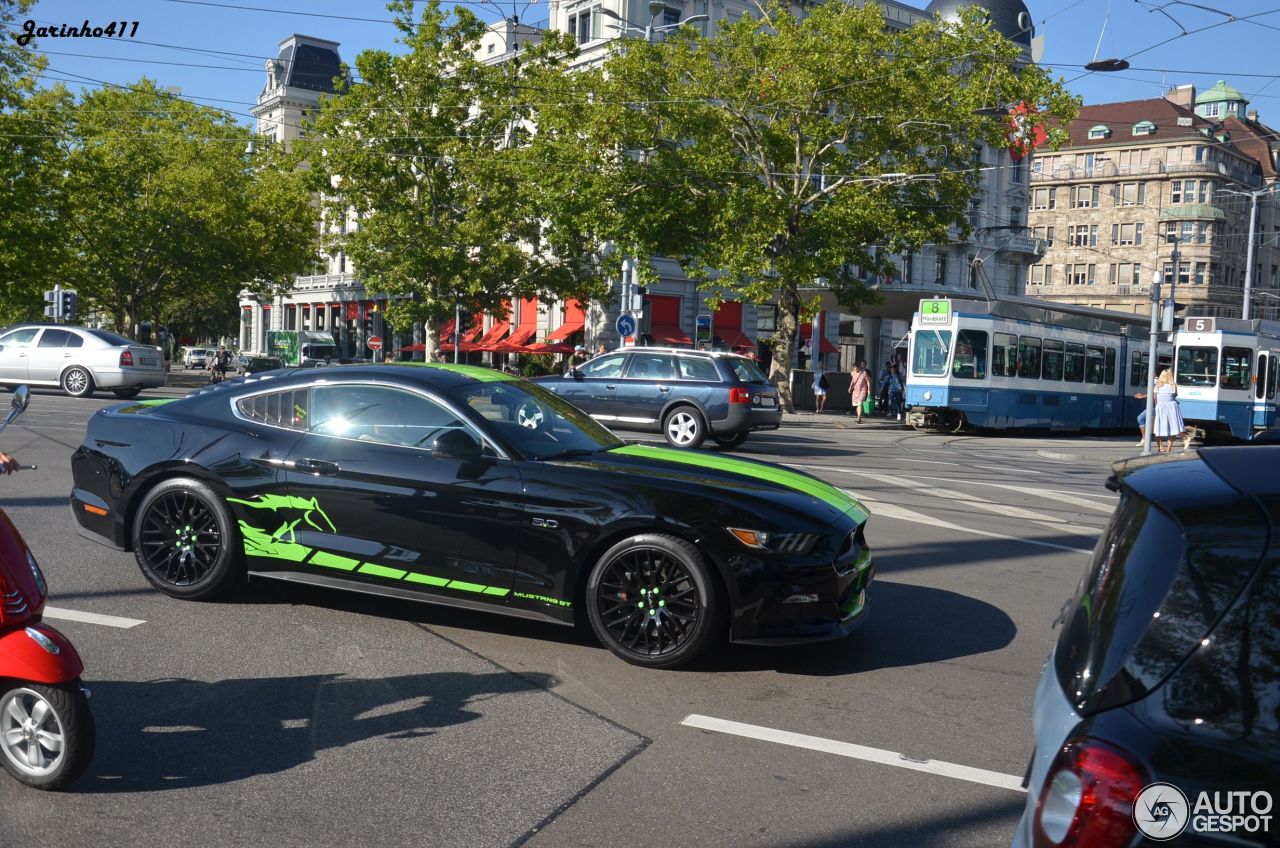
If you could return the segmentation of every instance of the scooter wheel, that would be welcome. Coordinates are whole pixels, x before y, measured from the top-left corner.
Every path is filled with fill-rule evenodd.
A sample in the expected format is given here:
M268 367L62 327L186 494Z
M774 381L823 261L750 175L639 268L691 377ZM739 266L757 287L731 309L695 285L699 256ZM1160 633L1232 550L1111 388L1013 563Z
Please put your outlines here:
M43 790L60 790L79 778L89 765L95 749L96 733L86 694L77 679L65 684L55 686L21 682L13 683L0 694L0 761L9 773L26 785Z

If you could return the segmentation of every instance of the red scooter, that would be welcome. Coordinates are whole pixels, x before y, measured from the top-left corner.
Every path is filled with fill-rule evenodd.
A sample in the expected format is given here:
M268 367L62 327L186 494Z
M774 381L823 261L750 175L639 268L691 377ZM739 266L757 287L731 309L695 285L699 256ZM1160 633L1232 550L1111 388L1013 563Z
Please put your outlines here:
M79 679L84 665L72 644L57 630L40 621L48 593L45 580L32 553L7 515L0 509L0 762L16 779L32 787L50 790L62 789L85 772L95 748L95 730L86 692ZM0 431L26 409L31 395L23 385L14 392L12 409L0 424ZM0 465L0 475L14 470L14 463Z

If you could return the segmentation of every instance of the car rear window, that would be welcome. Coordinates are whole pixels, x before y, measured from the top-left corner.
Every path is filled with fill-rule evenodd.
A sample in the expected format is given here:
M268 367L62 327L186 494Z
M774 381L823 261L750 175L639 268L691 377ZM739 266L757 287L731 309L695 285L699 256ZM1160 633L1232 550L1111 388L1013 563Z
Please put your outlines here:
M767 382L767 377L759 366L753 361L742 358L734 357L729 360L734 373L741 381L749 383L760 383Z
M1175 517L1141 496L1127 492L1098 545L1076 595L1064 611L1065 626L1053 657L1059 686L1083 716L1131 702L1158 686L1212 631L1256 567L1267 540L1267 521L1250 500L1241 497L1180 512Z
M114 346L123 346L135 344L132 341L114 333L102 330L90 329L85 331L91 335L96 337Z

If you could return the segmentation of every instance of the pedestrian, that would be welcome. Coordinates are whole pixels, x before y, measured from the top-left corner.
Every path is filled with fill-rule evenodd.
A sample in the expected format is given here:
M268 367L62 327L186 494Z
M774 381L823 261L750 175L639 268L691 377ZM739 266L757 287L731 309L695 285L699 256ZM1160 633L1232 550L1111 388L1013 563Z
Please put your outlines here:
M595 353L597 357L605 354L608 352L606 344L604 342L600 342L597 346Z
M1176 387L1171 369L1166 368L1159 376L1155 385L1156 403L1152 428L1152 436L1159 439L1158 453L1169 453L1172 449L1172 440L1175 435L1182 435L1186 429L1176 397Z
M223 381L230 366L231 354L226 350L225 346L220 346L214 357L210 360L210 382L215 383Z
M1140 440L1136 446L1143 447L1146 443L1146 430L1147 410L1144 408L1138 415L1136 420L1140 433ZM1134 399L1145 400L1148 394L1141 392L1134 395Z
M857 416L856 420L859 424L863 422L863 404L870 397L871 391L870 379L865 361L858 361L855 366L850 387L851 400Z
M887 411L890 418L903 419L903 406L904 384L896 362L890 365L886 383L888 402Z
M813 392L815 397L816 413L823 414L829 383L826 373L822 366L820 361L816 361L813 373Z
M876 381L878 406L882 411L887 413L888 405L888 380L890 368L893 363L892 359L885 362L878 375Z
M439 363L443 363L447 362L447 357L446 352L440 349L437 349L434 355L435 361Z

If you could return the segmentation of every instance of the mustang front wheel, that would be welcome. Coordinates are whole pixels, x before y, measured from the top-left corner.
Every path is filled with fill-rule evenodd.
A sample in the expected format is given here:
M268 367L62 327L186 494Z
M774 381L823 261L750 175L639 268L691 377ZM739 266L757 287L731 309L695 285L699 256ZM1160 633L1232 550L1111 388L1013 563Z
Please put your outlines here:
M686 664L709 648L723 630L724 601L720 589L699 551L687 541L666 535L640 534L615 545L598 560L587 581L587 609L592 629L603 644L622 659L634 664L654 668L668 668Z
M20 781L35 788L54 790L64 787L82 774L92 758L95 745L95 730L87 699L78 679L68 684L57 686L23 683L0 694L0 758L6 770Z
M235 547L237 535L225 505L203 482L192 478L178 478L162 482L148 493L138 510L133 529L133 545L136 559L144 576L158 590L173 597L195 600L210 599L223 592L240 572L240 559Z

